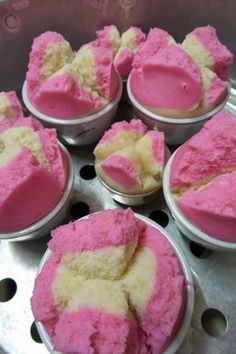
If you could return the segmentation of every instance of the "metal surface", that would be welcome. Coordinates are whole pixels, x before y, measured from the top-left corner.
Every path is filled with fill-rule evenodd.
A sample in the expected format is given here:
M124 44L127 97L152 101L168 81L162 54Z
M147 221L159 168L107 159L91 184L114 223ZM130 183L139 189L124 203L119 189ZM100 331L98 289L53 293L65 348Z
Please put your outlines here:
M154 222L148 218L142 215L136 213L135 216L143 221L148 225L155 228L159 231L166 237L170 244L175 254L178 259L182 269L182 272L185 278L186 282L186 304L185 309L182 320L181 325L172 341L165 350L162 354L174 354L179 347L186 335L187 331L188 331L192 316L194 303L194 288L193 279L190 268L187 261L182 249L181 249L176 241L159 225ZM41 337L46 346L50 353L56 354L60 354L59 352L53 351L53 346L51 341L42 323L38 322L36 324ZM39 266L39 274L42 269L45 263L53 253L51 250L47 249L45 253ZM83 217L86 218L87 216Z
M236 342L235 332L236 328L236 318L235 295L236 273L235 274L236 261L235 256L221 252L208 252L198 247L180 234L166 206L161 192L155 201L143 206L133 207L134 211L145 216L158 217L162 224L167 221L167 215L169 220L166 230L180 245L190 264L193 272L196 284L196 295L194 313L190 330L183 344L177 354L235 354ZM30 301L34 280L40 260L46 249L46 246L49 236L38 240L23 242L14 242L0 241L0 280L10 278L16 282L17 286L16 294L8 301L0 303L0 353L15 354L46 354L48 350L41 344L35 342L32 338L30 329L33 322L33 316L30 309ZM71 212L74 217L77 209L77 216L82 216L88 204L90 213L109 208L122 207L111 198L108 191L101 185L96 177L87 179L94 176L91 172L91 166L94 162L92 153L94 146L70 149L76 171L74 201L78 203L76 208L72 207ZM130 118L132 114L127 104L123 104L119 109L118 116L123 119ZM1 287L0 281L0 298L4 298L4 291ZM7 298L7 288L5 296Z

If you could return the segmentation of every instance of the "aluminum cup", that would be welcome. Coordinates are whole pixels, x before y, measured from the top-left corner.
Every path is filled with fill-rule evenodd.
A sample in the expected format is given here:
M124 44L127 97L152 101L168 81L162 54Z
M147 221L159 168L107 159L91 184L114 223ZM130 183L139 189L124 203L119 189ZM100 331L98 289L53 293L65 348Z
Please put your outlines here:
M45 216L38 221L22 230L10 233L0 233L0 239L4 240L21 241L40 238L48 234L53 229L59 225L65 218L72 196L73 192L74 176L74 169L71 157L65 147L60 143L59 144L60 148L67 164L68 175L67 178L67 182L65 186L64 191L60 199L54 208Z
M182 319L179 328L176 333L172 340L168 346L162 354L173 354L177 351L184 339L190 326L191 321L193 312L194 304L194 284L192 274L190 268L186 259L183 251L180 247L166 231L166 230L156 223L148 218L142 215L135 213L135 217L145 222L149 226L153 227L162 233L163 236L167 239L171 246L180 263L185 280L185 306ZM36 321L36 325L40 336L43 342L48 350L50 354L62 354L59 352L53 350L53 346L51 341L42 323ZM45 253L40 263L37 275L38 276L42 269L45 263L52 253L51 250L48 249ZM88 216L80 219L80 220L88 218Z
M183 143L190 138L200 130L205 122L223 109L229 97L230 87L229 87L227 96L219 105L212 110L202 115L194 117L188 118L177 118L165 117L157 114L149 110L143 106L136 100L132 94L130 86L130 75L127 82L127 91L129 99L133 107L135 113L137 117L141 119L149 128L158 130L164 132L165 136L165 140L167 144L172 145L179 145Z
M175 220L177 226L182 233L191 240L195 242L200 244L206 248L217 251L236 251L236 243L229 242L220 240L213 237L207 234L202 231L189 220L181 211L178 207L176 203L175 199L170 191L169 186L171 164L174 158L174 153L168 162L164 171L163 182L163 189L164 195L167 205L170 210L172 215Z
M115 201L120 203L121 204L129 206L137 206L149 203L150 202L155 199L158 195L158 194L162 187L162 183L157 189L143 193L135 194L130 194L124 193L117 191L109 186L99 175L97 172L97 177L102 186L104 186L107 191L108 191L110 195ZM171 154L170 150L166 147L167 153L167 161L171 155ZM96 168L96 163L95 165L95 170Z
M109 128L114 117L120 100L122 95L122 89L123 85L120 77L117 73L119 84L117 93L115 98L110 102L102 109L92 114L78 118L72 119L60 119L51 117L44 114L40 112L32 105L28 99L27 90L27 82L25 81L23 85L22 91L22 95L24 103L27 108L34 117L41 121L44 126L51 128L55 128L57 131L60 139L70 145L83 146L91 144L99 140L103 134L105 130Z
M100 183L104 186L109 193L112 198L117 202L124 205L131 206L137 206L145 204L155 199L161 187L158 189L144 193L136 194L128 194L116 191L117 190L113 189L102 180L100 176L97 175L98 179Z

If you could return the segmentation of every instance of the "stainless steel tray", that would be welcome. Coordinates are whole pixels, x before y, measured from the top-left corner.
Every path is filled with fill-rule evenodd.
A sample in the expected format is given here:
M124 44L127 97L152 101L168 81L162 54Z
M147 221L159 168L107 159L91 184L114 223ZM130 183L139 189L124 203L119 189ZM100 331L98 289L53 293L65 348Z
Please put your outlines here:
M166 205L161 191L155 201L143 206L133 207L134 211L149 217L164 226L169 233L182 247L190 263L196 284L196 299L193 320L187 336L177 354L236 354L236 308L235 304L236 292L236 259L234 254L208 251L188 240L179 232L171 215ZM36 272L50 236L46 234L45 238L33 241L21 242L0 241L0 354L46 354L47 350L38 337L30 307L30 299ZM75 190L73 200L67 220L75 219L90 213L105 209L122 206L112 200L107 190L101 186L95 175L93 164L94 160L92 153L94 146L83 148L69 148L72 156L76 174L75 181ZM126 102L120 106L117 116L123 119L129 119L132 115L130 107Z

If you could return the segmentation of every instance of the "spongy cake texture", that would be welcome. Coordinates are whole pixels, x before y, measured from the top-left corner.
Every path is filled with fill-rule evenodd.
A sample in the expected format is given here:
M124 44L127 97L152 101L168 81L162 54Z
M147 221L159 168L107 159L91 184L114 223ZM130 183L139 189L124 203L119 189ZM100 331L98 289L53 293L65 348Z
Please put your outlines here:
M231 52L220 42L216 34L216 30L210 26L196 28L192 33L188 34L182 44L177 44L171 35L159 28L154 28L149 31L146 41L140 47L135 56L132 64L133 68L130 75L130 89L132 94L137 101L146 108L159 115L172 118L188 118L200 116L212 110L226 99L228 87L228 77L229 67L232 62L233 56Z
M185 304L184 289L184 278L176 257L166 238L158 231L136 218L130 209L124 210L115 209L105 211L92 215L87 219L74 222L60 227L53 232L52 239L48 245L52 252L37 277L31 302L33 312L36 320L43 324L51 339L54 349L66 354L109 353L118 354L150 353L162 353L173 338L180 324ZM106 254L108 249L114 262L114 267L110 266L112 261L104 257L104 262L100 259L98 263L98 268L94 267L98 259L98 252ZM116 254L117 250L124 246L130 249L128 259L124 257L117 259ZM74 253L73 261L68 259L66 255ZM83 272L84 264L87 271L90 267L93 272ZM116 266L122 269L118 274ZM106 271L101 272L102 267Z
M113 124L111 128L106 132L95 148L94 153L96 158L95 163L96 172L99 176L108 186L117 191L129 194L140 194L157 190L161 187L163 170L167 159L167 150L164 141L164 137L163 133L156 131L147 131L147 127L139 120L132 119L129 123L124 121Z
M113 63L112 49L102 45L98 40L89 43L81 47L77 53L73 53L69 43L65 40L63 36L55 32L46 32L35 38L32 46L26 79L28 96L31 104L41 112L51 117L62 119L71 119L90 114L106 106L116 95L118 88L118 78Z
M176 203L180 209L193 223L210 236L226 241L235 242L236 240L236 179L236 118L226 112L221 112L204 125L201 131L184 144L181 147L176 153L171 165L170 180L170 188L176 199Z
M52 129L44 129L39 122L30 118L18 118L15 123L1 131L0 136L0 204L0 232L9 232L18 231L32 224L40 219L51 211L61 197L67 178L67 167L64 162L63 157L57 142L56 130Z

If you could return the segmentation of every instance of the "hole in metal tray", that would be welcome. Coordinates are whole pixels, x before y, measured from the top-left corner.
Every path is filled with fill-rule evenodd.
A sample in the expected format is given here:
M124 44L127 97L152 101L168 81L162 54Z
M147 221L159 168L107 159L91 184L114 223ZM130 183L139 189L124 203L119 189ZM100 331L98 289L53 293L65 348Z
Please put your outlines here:
M169 217L167 213L162 210L154 210L149 214L149 218L154 221L156 222L163 227L166 227L168 225L169 221Z
M200 258L207 258L211 253L211 251L206 249L200 245L192 241L190 243L190 250L195 257Z
M72 219L76 220L80 218L89 214L90 210L89 205L84 202L77 202L73 204L70 210L70 212Z
M80 170L80 174L81 178L85 179L86 180L90 180L96 177L96 174L95 169L93 165L87 165L83 166Z
M13 298L15 294L17 289L17 285L15 281L13 279L9 278L6 278L0 281L0 302L6 302Z
M203 328L206 333L213 337L219 337L223 335L227 330L227 322L226 318L223 313L216 309L206 309L208 310L204 311L201 317L201 323Z
M34 341L38 343L42 343L42 341L39 335L35 322L33 322L30 329L31 336Z

